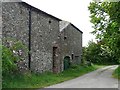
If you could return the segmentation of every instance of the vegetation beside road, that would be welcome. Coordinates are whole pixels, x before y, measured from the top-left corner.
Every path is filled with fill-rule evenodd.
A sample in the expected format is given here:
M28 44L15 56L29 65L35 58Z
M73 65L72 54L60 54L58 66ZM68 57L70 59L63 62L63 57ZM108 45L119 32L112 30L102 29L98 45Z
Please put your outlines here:
M26 46L20 41L18 41L14 39L9 38L5 38L9 43L10 41L10 46L7 46L1 45L2 51L2 74L3 76L2 81L3 79L2 86L4 88L40 88L44 87L58 83L68 80L69 80L82 75L95 70L99 68L100 68L100 66L91 64L87 64L75 66L70 66L72 67L58 74L54 74L49 72L46 72L41 74L37 74L29 72L29 71L23 74L24 73L19 72L19 68L17 64L18 63L24 60L29 52Z
M107 60L106 64L110 62L112 62L114 64L120 64L120 8L119 10L120 6L120 2L102 2L100 3L93 0L93 2L91 2L88 8L90 12L90 16L91 20L90 20L93 25L94 30L91 33L95 35L96 36L97 44L96 42L97 48L96 47L97 51L96 53L100 54L97 56L101 59L100 60L104 60L102 61L103 63L104 61L105 60ZM98 60L96 61L99 61L99 59ZM99 50L99 53L98 52Z
M120 66L114 71L113 76L114 77L118 79L120 79Z
M106 2L101 2L102 3L97 2L94 0L90 3L90 4L88 8L90 12L90 16L91 20L90 20L93 25L94 30L91 33L96 36L97 43L91 41L87 48L86 46L84 49L84 56L83 56L85 60L88 59L90 60L87 60L93 63L104 64L115 64L119 65L120 63L120 8L120 2L107 2L110 0L106 0ZM120 67L118 67L114 72L113 76L115 77L119 77L117 78L120 79Z
M87 73L95 70L101 67L101 66L96 65L88 66L78 65L80 66L73 66L69 69L62 72L58 74L55 74L48 72L41 74L28 73L24 74L16 74L18 73L14 74L16 73L9 75L11 74L4 75L3 80L3 88L40 88L44 87L58 83L68 80L72 79L79 76L83 75Z
M3 74L2 83L2 87L5 88L40 88L51 85L58 83L75 78L76 77L83 75L87 73L95 70L99 68L100 68L100 66L91 64L90 66L89 64L74 66L70 66L72 67L58 74L55 74L48 72L41 74L37 74L29 72L29 71L25 73L24 74L19 71L19 67L18 67L17 63L24 60L29 52L26 46L20 41L15 40L10 38L8 38L4 40L6 40L11 43L10 46L7 46L1 45L2 51L2 76Z

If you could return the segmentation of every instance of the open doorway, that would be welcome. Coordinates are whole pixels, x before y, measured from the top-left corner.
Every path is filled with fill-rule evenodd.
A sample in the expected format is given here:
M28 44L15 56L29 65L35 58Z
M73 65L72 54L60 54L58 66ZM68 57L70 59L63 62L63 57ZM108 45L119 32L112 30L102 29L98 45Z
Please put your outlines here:
M58 48L57 47L53 47L53 72L56 73L57 73L58 69L57 71L57 61L58 57L57 54Z

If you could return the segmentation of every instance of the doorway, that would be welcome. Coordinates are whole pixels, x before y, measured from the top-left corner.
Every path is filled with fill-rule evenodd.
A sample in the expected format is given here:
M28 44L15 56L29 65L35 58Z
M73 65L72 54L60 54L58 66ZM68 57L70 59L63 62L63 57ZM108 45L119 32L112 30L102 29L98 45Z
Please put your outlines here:
M53 72L56 73L57 73L58 69L57 71L57 58L58 60L57 52L58 48L57 47L53 47Z
M64 58L64 70L66 70L66 69L70 68L70 58L71 57L67 56Z

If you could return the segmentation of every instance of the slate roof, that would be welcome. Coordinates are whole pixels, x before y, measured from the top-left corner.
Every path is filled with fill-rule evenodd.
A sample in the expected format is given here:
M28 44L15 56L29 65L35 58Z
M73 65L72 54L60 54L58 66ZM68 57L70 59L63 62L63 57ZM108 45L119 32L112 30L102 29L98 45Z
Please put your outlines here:
M71 23L67 21L60 21L59 24L60 32L64 30L67 26L72 25L75 29L76 27L76 31L77 30L82 33L84 33L74 25Z
M61 21L60 20L59 25L60 32L66 28L70 23L70 22L65 21Z
M70 23L70 24L80 32L83 33L80 29L75 26L74 24Z

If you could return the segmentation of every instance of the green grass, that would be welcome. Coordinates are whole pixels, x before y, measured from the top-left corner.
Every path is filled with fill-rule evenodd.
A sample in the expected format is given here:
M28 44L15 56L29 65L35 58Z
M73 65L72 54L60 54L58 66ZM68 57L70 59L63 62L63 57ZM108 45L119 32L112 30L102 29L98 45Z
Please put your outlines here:
M94 65L92 66L74 66L69 69L58 74L55 74L48 72L41 74L28 73L23 75L21 74L8 75L4 75L3 80L3 88L40 88L44 87L58 83L68 80L69 80L82 75L95 70L101 67L98 67L100 66Z
M113 76L114 77L120 79L120 66L114 71Z

